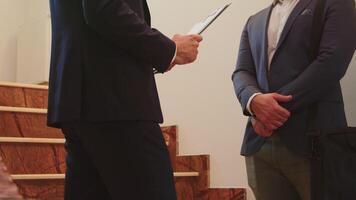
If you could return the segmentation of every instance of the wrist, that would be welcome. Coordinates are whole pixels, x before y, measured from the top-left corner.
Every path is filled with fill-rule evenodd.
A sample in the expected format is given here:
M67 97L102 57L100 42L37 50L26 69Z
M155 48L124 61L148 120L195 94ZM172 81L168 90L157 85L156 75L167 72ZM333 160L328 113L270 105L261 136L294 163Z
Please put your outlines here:
M253 116L255 116L255 112L254 109L256 102L256 97L257 97L263 93L256 93L252 95L249 100L247 104L247 109L249 113Z

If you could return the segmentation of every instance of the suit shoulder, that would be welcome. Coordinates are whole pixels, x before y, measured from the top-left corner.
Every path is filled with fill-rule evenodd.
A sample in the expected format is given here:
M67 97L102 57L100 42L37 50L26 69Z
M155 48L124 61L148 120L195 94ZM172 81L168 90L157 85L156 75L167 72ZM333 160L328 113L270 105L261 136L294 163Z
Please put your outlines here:
M255 23L253 22L260 21L266 19L266 17L268 17L270 10L270 6L256 13L251 16L250 17L248 21L248 24Z
M247 29L250 29L252 27L258 27L262 24L260 23L266 22L264 21L268 18L271 8L270 6L256 13L251 16L250 17L247 22Z
M250 17L251 20L256 19L260 19L258 18L265 17L267 15L268 15L269 12L271 7L270 6L266 8L262 10L261 10L258 12L254 14Z

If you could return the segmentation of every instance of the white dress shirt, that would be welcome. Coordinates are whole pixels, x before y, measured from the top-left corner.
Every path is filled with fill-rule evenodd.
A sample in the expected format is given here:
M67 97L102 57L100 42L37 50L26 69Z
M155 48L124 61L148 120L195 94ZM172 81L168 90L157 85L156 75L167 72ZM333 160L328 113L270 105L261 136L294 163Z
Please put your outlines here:
M270 68L271 62L274 55L276 51L279 40L283 30L290 15L296 6L298 4L299 0L280 0L280 3L277 3L274 7L271 14L268 29L268 61L268 71ZM255 94L251 96L247 104L247 109L253 116L253 112L251 110L250 105L254 97L262 93L255 93Z

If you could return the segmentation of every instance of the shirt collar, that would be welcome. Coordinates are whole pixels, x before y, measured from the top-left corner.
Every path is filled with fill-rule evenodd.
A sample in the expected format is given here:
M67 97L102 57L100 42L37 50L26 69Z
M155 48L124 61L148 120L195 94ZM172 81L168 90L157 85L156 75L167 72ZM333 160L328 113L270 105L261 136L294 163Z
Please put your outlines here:
M287 2L292 2L295 0L274 0L273 4L274 6L278 4L283 4L285 2L289 3Z

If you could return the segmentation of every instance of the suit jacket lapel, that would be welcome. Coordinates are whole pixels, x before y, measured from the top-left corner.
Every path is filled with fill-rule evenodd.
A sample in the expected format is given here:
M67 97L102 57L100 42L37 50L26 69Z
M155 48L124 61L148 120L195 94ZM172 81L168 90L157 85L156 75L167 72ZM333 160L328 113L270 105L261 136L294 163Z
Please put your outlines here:
M263 54L264 58L264 62L266 70L267 73L268 71L268 30L269 22L271 17L272 11L274 6L272 4L269 8L267 14L266 12L266 17L264 17L265 22L264 20L263 32L264 30L263 37L263 48L264 52Z
M282 33L279 41L277 47L276 51L278 51L278 50L286 38L290 31L296 19L301 13L309 4L312 0L300 0L300 1L296 6L294 10L292 12L287 21Z
M149 8L146 0L141 0L143 1L144 13L145 20L147 24L151 26L151 18Z
M256 33L255 37L258 42L256 47L260 49L261 49L261 53L258 55L260 60L259 64L261 65L261 73L258 73L260 77L258 78L262 81L260 86L263 91L269 91L268 70L268 26L273 6L270 6L263 11L258 19L258 24L257 22L256 29L252 32Z

